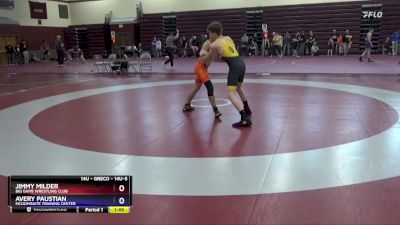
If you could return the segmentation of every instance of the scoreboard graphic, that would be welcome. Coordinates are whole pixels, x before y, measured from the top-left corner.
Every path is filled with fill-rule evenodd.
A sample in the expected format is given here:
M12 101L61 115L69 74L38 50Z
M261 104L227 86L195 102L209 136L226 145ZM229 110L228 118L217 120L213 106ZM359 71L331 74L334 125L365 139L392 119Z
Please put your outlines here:
M132 176L10 176L8 179L9 187L8 204L12 213L114 213L121 214L126 213L130 213L130 208L132 205Z

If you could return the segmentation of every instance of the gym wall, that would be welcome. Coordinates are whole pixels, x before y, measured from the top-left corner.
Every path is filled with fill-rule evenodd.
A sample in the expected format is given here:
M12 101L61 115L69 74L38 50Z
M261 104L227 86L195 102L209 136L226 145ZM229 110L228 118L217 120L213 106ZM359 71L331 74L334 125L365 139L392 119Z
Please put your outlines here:
M38 19L32 19L30 13L29 0L14 0L14 9L0 9L0 17L7 17L11 19L19 22L21 26L38 26ZM71 24L70 17L67 19L63 19L59 18L59 11L58 6L59 4L64 5L69 5L66 3L58 2L54 1L42 0L32 0L35 2L43 2L47 3L47 19L43 19L40 26L51 27L66 27Z

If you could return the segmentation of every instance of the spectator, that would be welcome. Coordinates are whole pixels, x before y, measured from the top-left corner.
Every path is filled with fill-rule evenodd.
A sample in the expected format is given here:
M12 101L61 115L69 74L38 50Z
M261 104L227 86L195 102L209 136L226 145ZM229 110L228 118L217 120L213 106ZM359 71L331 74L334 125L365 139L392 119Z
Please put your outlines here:
M252 56L256 56L257 50L256 42L252 39L249 46L249 51L250 49L249 55Z
M311 55L311 47L312 47L314 42L316 42L316 40L312 31L310 31L309 34L309 36L306 42L306 55Z
M283 36L278 33L277 33L279 40L279 57L281 58L283 55Z
M299 44L300 32L297 32L293 40L292 39L293 49L293 57L299 57L299 51L298 53Z
M352 43L352 35L351 35L349 30L347 30L345 31L344 42L344 54L346 57L349 53Z
M392 46L392 55L397 55L398 53L398 44L400 40L400 36L399 32L395 32L397 31L393 32L391 36Z
M120 47L120 52L119 57L121 57L127 59L128 59L128 57L127 52L130 51L129 47L125 47L127 46L123 43Z
M178 38L176 42L177 49L176 52L177 57L182 57L182 46L181 48L182 44L182 38Z
M48 43L44 40L42 40L41 49L43 56L43 60L45 63L48 59L49 51L49 47Z
M304 56L305 54L305 41L306 43L305 33L303 30L300 35L298 37L298 55L300 56Z
M248 46L249 44L249 39L246 33L245 32L241 39L241 44L244 45Z
M11 66L16 65L15 58L15 50L13 46L12 46L10 42L9 41L5 47L7 56L8 63L10 67Z
M179 48L180 48L181 56L183 57L187 57L187 41L185 36L183 36L180 44L181 44Z
M264 56L268 55L268 50L270 46L269 39L269 32L267 30L263 29L262 37L261 50L261 55Z
M139 42L137 49L138 56L140 57L140 56L143 52L142 44L140 43Z
M55 46L57 54L57 60L60 67L63 67L64 65L64 60L65 54L64 56L65 50L64 44L63 42L60 35L57 35L56 37Z
M328 43L328 51L327 55L330 56L332 56L333 55L334 47L335 46L334 41L332 37L330 37Z
M154 37L152 43L151 44L152 54L154 58L156 55L156 53L157 49L156 51L157 47L156 49L157 43L157 39L158 38Z
M15 54L15 58L16 56L15 60L16 64L15 62L16 66L18 64L22 64L23 60L24 59L21 59L22 56L20 50L20 44L16 44L15 48L14 46Z
M199 49L202 45L203 47L203 45L207 40L206 35L202 34L200 36L199 35L198 44Z
M132 49L134 57L140 57L140 56L143 52L142 46L140 42L137 47L134 45L133 44Z
M393 47L392 42L390 37L387 37L382 49L382 55L384 55L386 54L387 51L389 55L393 52L392 49Z
M311 56L318 56L319 48L317 44L317 42L314 42L311 48Z
M253 38L254 42L256 42L257 44L258 40L258 37L256 31L253 35L252 40Z
M291 55L290 47L292 38L289 32L286 32L284 37L283 40L283 55L284 55L288 56Z
M259 55L258 52L259 47L258 42L258 37L256 32L254 33L252 38L255 44L255 54L256 56Z
M68 54L69 60L74 60L72 59L81 60L83 64L87 62L83 54L83 52L78 46L74 45L72 49L68 50ZM125 53L124 55L126 56Z
M338 36L337 43L339 51L338 54L340 55L344 53L344 46L343 37L340 33Z
M191 51L192 55L191 53L191 56L196 57L197 54L199 50L198 41L196 35L193 35L191 39L189 41L189 47Z
M161 54L162 48L162 43L160 39L158 37L156 44L156 57L161 57L162 53Z
M28 46L25 40L21 40L23 41L20 44L20 51L22 54L24 60L24 64L28 64L29 62L29 57Z
M270 44L270 42L267 36L266 38L264 38L262 49L262 55L264 56L268 56L269 54Z
M249 39L246 33L245 32L241 39L241 45L240 50L239 50L241 55L243 55L247 56L249 51Z
M333 52L336 56L338 53L338 45L337 40L338 42L338 37L336 29L334 29L332 33L332 36L331 37L333 41Z
M135 57L140 57L140 54L137 47L135 46L137 45L133 45L132 47L131 45L130 51L132 52L132 56ZM124 57L125 59L125 56Z
M271 57L275 57L280 56L280 50L279 52L280 44L280 38L278 34L278 33L273 32L272 35L273 36L272 43L272 53Z

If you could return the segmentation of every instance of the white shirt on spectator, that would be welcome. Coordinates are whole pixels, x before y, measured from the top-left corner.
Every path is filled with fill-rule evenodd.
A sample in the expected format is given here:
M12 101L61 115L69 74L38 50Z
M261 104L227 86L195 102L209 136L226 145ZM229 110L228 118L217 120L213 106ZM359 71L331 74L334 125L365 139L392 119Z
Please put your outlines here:
M162 47L162 43L159 39L156 43L156 49L161 49Z

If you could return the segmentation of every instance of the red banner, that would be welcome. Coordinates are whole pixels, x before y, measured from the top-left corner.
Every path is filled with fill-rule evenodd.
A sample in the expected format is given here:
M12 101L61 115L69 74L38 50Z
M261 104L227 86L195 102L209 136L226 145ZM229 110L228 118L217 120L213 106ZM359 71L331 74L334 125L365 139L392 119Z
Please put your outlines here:
M30 8L31 18L38 19L47 19L47 8L46 3L36 2L29 1Z

